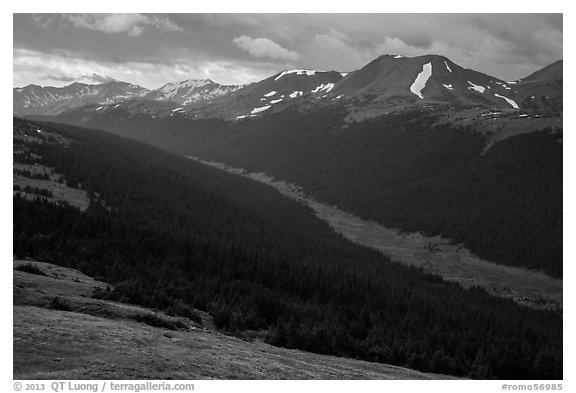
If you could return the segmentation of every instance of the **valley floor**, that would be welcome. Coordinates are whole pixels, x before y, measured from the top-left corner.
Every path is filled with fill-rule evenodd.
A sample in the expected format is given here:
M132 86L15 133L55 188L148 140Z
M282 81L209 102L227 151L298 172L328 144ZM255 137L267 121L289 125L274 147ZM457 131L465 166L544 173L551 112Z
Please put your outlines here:
M397 229L385 227L373 221L366 220L344 211L337 207L324 204L306 195L299 186L277 179L263 173L253 173L218 162L207 161L191 156L187 157L208 165L267 184L275 188L282 194L309 206L317 217L328 223L332 229L352 241L380 251L394 261L423 268L427 272L439 275L447 280L457 282L464 287L479 286L496 296L507 298L530 307L562 311L563 301L563 280L553 278L543 273L521 268L497 264L483 260L461 245L455 244L439 236L428 237L418 233L404 233Z
M105 291L107 286L75 270L40 262L14 261L14 336L14 379L279 379L452 379L448 376L424 373L404 368L274 347L261 342L249 342L219 333L211 329L208 316L202 314L204 328L189 320L182 320L187 327L174 330L151 326L134 320L135 315L150 314L169 321L175 318L142 307L93 298L94 291ZM17 270L29 263L46 275ZM56 297L60 306L54 307ZM64 311L62 305L70 310Z

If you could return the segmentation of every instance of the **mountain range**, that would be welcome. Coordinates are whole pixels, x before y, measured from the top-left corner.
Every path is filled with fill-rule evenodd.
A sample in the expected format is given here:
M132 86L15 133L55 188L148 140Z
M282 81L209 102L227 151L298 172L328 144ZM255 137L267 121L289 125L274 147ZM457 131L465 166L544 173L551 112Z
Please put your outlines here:
M89 104L96 104L101 105L114 104L126 99L144 96L148 91L142 87L125 82L111 81L100 84L86 84L76 82L64 87L44 87L36 85L30 85L20 88L13 88L13 112L17 115L29 115L36 114L57 115L69 109Z
M358 70L351 72L300 70L285 70L261 81L246 85L224 85L208 80L192 79L175 83L168 83L154 91L128 83L116 81L92 85L76 83L60 88L32 85L13 89L13 112L17 115L58 115L69 112L87 116L109 114L113 112L125 112L129 116L145 114L155 117L220 118L227 120L240 120L261 116L291 107L304 111L308 108L329 105L341 105L353 117L358 114L374 116L407 108L442 105L460 109L465 108L491 109L508 113L562 113L563 91L563 64L561 60L516 81L507 81L462 67L445 57L436 55L409 57L397 55L383 55Z
M63 87L58 87L31 85L13 89L13 111L15 115L57 115L72 109L91 104L95 111L117 107L119 103L131 101L138 99L186 105L200 101L204 101L239 89L242 85L221 85L210 80L201 80L191 79L174 83L168 83L156 90L149 90L140 86L115 80L99 84L88 84L76 82Z

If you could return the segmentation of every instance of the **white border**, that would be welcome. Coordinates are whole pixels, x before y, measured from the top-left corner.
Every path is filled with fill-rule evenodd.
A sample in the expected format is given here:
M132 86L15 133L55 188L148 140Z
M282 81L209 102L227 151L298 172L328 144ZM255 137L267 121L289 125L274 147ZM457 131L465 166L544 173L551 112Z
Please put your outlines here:
M573 150L573 121L570 113L574 106L574 97L569 93L574 92L574 78L570 72L573 68L574 27L573 6L567 1L552 1L540 2L485 0L475 2L453 1L428 1L418 0L399 2L360 0L349 2L297 0L285 1L182 1L137 3L103 0L97 2L28 0L3 6L1 30L2 53L10 54L13 42L12 13L53 12L227 12L330 12L343 13L407 12L414 11L435 13L440 12L452 13L457 12L473 13L482 12L513 13L519 12L552 13L564 13L566 45L564 56L566 66L564 107L568 108L567 125L568 132L564 136L564 258L565 262L564 275L571 283L573 279L575 252L571 247L573 238L575 191L573 178L576 171ZM2 64L1 78L5 80L2 101L3 120L1 166L2 185L1 202L3 217L2 230L4 265L1 285L2 291L1 302L4 315L1 326L2 334L0 344L3 351L0 366L2 392L13 392L12 369L12 311L12 274L7 270L12 268L12 173L11 100L8 96L12 81L12 69L7 55ZM204 392L208 391L227 392L232 390L269 393L273 389L276 393L300 391L332 391L341 392L353 390L371 392L424 390L432 392L490 392L501 391L502 381L291 381L280 382L260 381L197 381L195 391ZM574 292L571 285L566 285L564 295L564 335L564 391L571 390L569 381L574 379L567 369L575 346L571 330L574 326L573 300ZM516 381L524 384L547 382L543 381Z

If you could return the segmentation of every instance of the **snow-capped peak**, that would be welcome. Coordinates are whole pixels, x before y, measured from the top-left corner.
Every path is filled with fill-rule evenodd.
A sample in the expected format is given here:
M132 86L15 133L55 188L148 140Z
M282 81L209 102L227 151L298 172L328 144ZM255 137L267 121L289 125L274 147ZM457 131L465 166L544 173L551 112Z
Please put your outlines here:
M302 75L304 74L308 76L312 76L316 74L316 72L320 72L315 70L296 69L292 69L294 70L286 70L280 73L274 80L278 80L279 79L285 75L292 74L294 73L298 75Z
M172 92L181 88L193 88L202 87L215 82L208 79L189 79L184 81L168 83L163 86L157 90L167 93Z
M147 97L158 101L171 101L186 105L197 101L210 99L239 89L242 85L221 85L209 79L189 79L184 81L168 83L147 95Z

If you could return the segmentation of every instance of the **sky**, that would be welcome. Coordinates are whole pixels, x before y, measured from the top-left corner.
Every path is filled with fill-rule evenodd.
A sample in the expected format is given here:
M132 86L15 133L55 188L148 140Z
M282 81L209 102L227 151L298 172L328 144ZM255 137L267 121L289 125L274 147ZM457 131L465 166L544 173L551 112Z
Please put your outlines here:
M347 72L359 69L382 54L399 54L407 56L430 54L444 55L460 65L506 80L519 79L563 57L563 14L13 14L13 87L20 87L30 84L61 86L74 82L99 83L114 79L137 84L150 89L158 88L166 83L191 79L210 79L221 84L244 84L258 81L284 70L296 68Z

